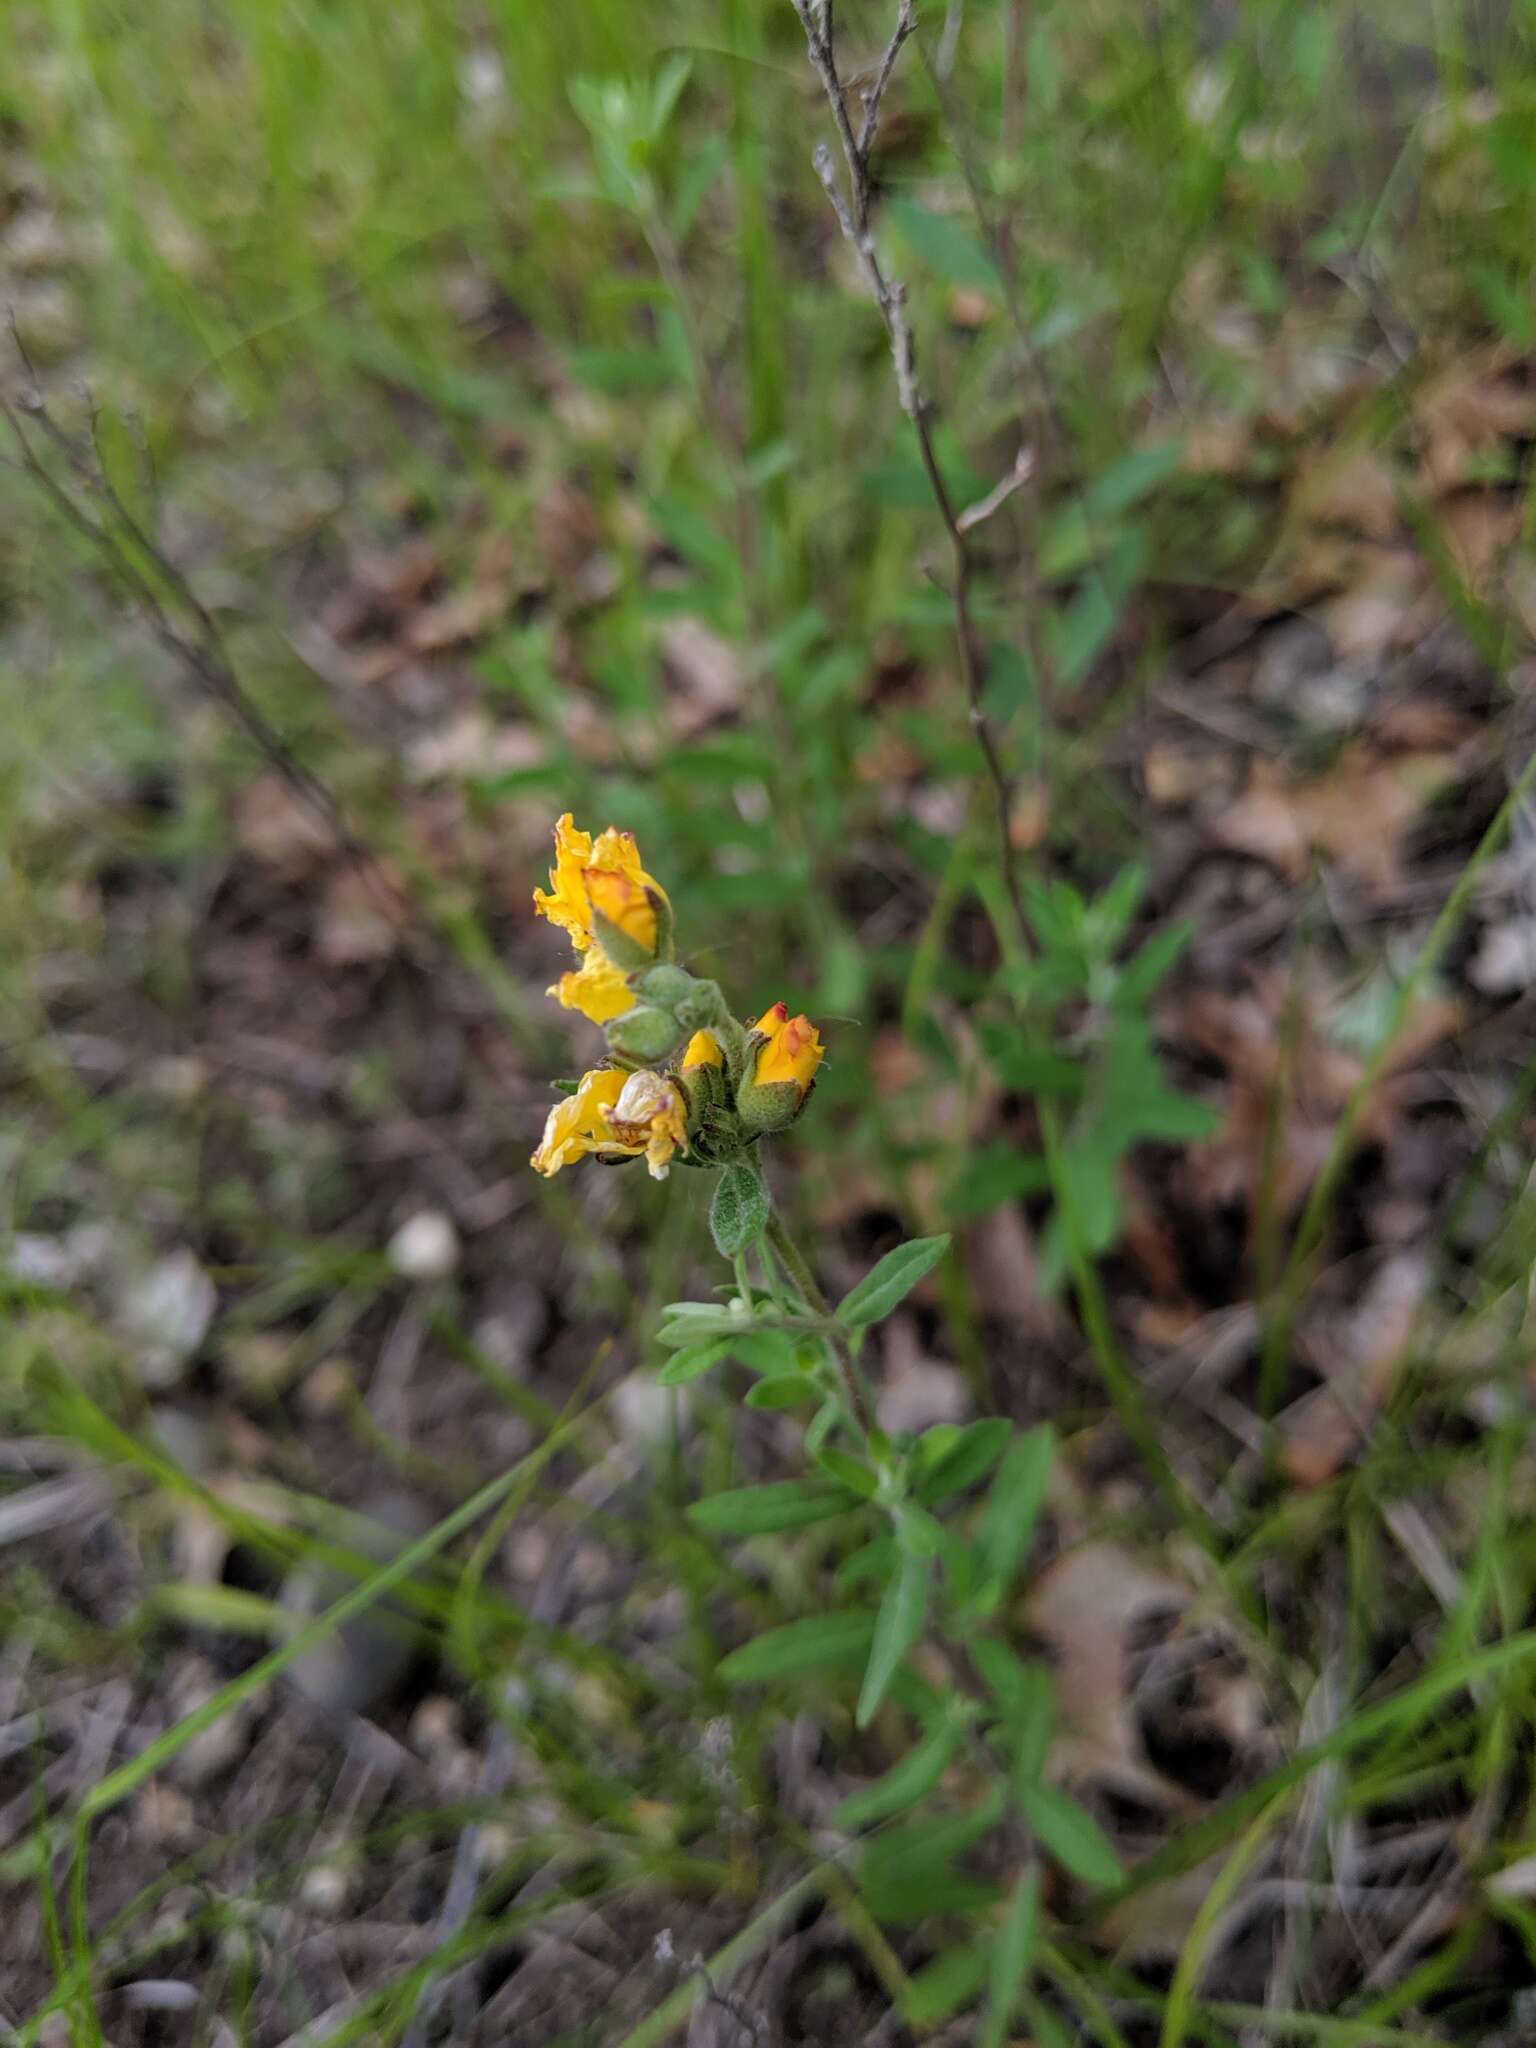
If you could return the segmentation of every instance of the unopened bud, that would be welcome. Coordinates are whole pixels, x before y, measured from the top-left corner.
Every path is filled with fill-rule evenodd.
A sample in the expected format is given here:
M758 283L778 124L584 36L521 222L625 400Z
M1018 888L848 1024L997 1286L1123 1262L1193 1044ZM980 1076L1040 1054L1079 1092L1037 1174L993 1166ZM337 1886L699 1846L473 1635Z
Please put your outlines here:
M670 1011L642 1003L609 1022L606 1028L609 1044L622 1056L651 1065L666 1060L676 1049L683 1036L684 1028Z

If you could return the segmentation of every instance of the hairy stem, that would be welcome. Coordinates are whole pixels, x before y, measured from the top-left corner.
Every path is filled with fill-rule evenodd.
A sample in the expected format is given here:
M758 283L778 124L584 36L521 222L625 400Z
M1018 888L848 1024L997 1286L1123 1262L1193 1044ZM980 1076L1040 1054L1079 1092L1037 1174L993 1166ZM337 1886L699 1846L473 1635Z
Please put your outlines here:
M830 1319L832 1310L808 1263L786 1230L776 1210L770 1210L767 1231L768 1241L809 1308L819 1315ZM852 1417L866 1439L873 1436L877 1427L867 1392L862 1383L845 1333L834 1324L828 1333L829 1349L834 1361L845 1402Z

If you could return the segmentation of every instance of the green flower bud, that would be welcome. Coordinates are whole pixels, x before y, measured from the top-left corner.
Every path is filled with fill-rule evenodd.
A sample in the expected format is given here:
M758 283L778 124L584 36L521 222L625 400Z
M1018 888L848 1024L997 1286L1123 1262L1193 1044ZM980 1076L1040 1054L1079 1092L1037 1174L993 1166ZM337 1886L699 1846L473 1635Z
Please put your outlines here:
M809 1090L792 1081L759 1084L749 1081L743 1085L737 1096L736 1109L744 1127L754 1135L768 1135L784 1130L795 1121L803 1109Z
M678 1007L698 986L693 976L674 964L659 964L641 977L636 985L643 1000L662 1008L677 1011Z
M608 1041L615 1051L626 1057L650 1065L667 1059L676 1049L685 1031L672 1012L642 1003L609 1022L606 1027Z

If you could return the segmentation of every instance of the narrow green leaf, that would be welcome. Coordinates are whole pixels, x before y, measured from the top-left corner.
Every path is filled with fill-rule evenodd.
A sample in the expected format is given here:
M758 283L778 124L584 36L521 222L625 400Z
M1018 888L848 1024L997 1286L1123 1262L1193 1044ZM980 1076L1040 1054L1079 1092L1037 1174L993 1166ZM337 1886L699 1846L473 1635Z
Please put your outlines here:
M1118 1883L1124 1874L1116 1853L1093 1818L1077 1802L1055 1788L1038 1784L1019 1790L1020 1805L1026 1821L1043 1850L1064 1866L1069 1872L1091 1886L1105 1886Z
M687 1511L689 1520L712 1533L744 1535L768 1533L812 1524L850 1510L859 1502L844 1489L806 1480L793 1480L724 1491L697 1501Z
M1037 1659L1026 1663L1004 1644L993 1637L979 1636L970 1644L970 1655L999 1708L1010 1749L1011 1765L1018 1781L1030 1785L1038 1780L1049 1750L1054 1721L1054 1683L1048 1667Z
M667 1349L679 1349L740 1329L740 1319L726 1309L705 1303L673 1303L663 1310L657 1340Z
M1018 1437L1009 1448L992 1480L981 1522L978 1541L985 1575L999 1581L999 1592L1006 1592L1007 1583L1030 1545L1044 1497L1054 1455L1054 1436L1049 1424L1042 1424Z
M705 1374L731 1354L732 1347L729 1340L715 1340L694 1344L676 1352L657 1374L658 1384L669 1387L685 1383Z
M963 1812L928 1816L899 1824L873 1836L861 1850L856 1867L858 1883L875 1918L893 1924L912 1924L938 1912L978 1912L995 1899L996 1889L955 1867L954 1861L976 1843L999 1819L1005 1806L1001 1788L995 1788L975 1806Z
M803 1405L818 1398L821 1390L816 1381L801 1372L780 1373L761 1380L749 1390L745 1398L748 1408L776 1411Z
M921 1558L935 1558L944 1550L946 1534L939 1522L922 1508L906 1501L894 1510L895 1529L900 1548L904 1553Z
M996 1141L983 1145L965 1159L945 1195L947 1213L956 1218L976 1217L1020 1196L1042 1192L1049 1186L1049 1171L1041 1155L1026 1153L1008 1141Z
M729 1684L755 1683L855 1662L867 1651L874 1633L876 1616L867 1610L831 1615L811 1616L768 1631L728 1655L718 1666L718 1675Z
M1003 2048L1010 2037L1013 2021L1028 1978L1038 1924L1039 1874L1032 1862L1020 1875L992 1944L988 2006L976 2043L978 2048Z
M1013 1434L1012 1424L1001 1418L985 1418L965 1427L937 1464L919 1484L918 1497L926 1506L946 1498L983 1478L1002 1454Z
M957 2012L975 1997L987 1980L989 1968L989 1944L983 1941L948 1948L910 1977L901 1996L901 2012L913 2027L933 2027Z
M890 1251L850 1292L837 1307L837 1319L847 1325L862 1326L877 1322L890 1313L916 1284L938 1263L949 1247L950 1237L946 1235L912 1240Z
M795 1347L792 1339L782 1331L748 1326L732 1338L732 1355L751 1370L764 1376L771 1376L794 1370Z
M754 1167L738 1161L721 1169L714 1189L709 1220L716 1247L723 1257L732 1258L755 1242L766 1226L769 1212L769 1197L761 1176Z
M878 1780L846 1797L830 1818L835 1827L852 1830L903 1811L916 1804L937 1785L955 1752L962 1730L958 1720L945 1721Z
M878 1489L878 1479L872 1468L852 1454L832 1445L815 1452L815 1462L836 1481L866 1499L873 1498Z
M904 1659L921 1635L927 1612L931 1570L926 1560L906 1554L900 1564L881 1601L856 1713L856 1726L867 1727Z

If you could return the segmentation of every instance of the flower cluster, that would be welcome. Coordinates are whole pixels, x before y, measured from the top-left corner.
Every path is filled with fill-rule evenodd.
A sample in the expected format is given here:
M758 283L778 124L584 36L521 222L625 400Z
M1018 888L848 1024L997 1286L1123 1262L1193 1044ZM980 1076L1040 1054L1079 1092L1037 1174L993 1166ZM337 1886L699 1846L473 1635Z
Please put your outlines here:
M579 960L548 992L604 1029L611 1052L604 1063L587 1071L550 1113L532 1165L547 1176L589 1153L611 1162L644 1155L652 1176L664 1179L672 1162L717 1167L737 1158L760 1138L786 1128L804 1108L825 1050L815 1027L780 1001L749 1025L732 1016L717 983L697 978L675 963L672 907L665 891L644 868L633 835L610 827L594 839L565 814L555 828L556 855L548 889L533 892L536 909L570 936Z

